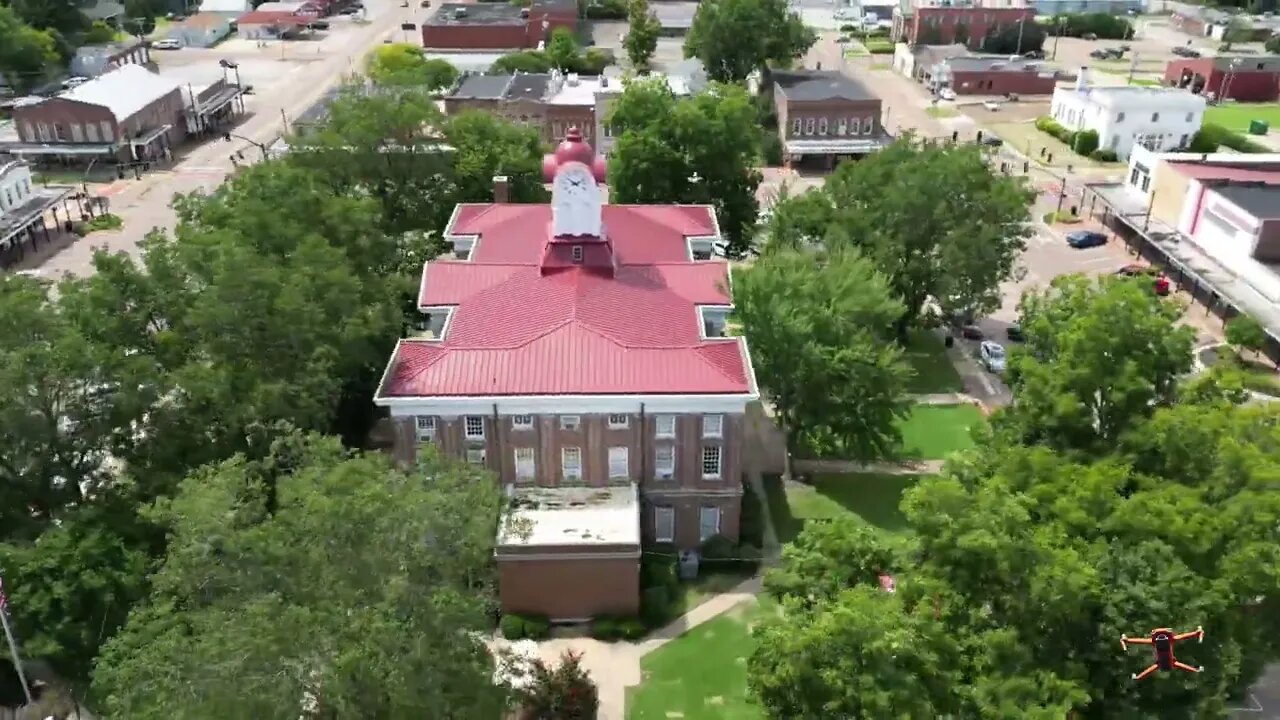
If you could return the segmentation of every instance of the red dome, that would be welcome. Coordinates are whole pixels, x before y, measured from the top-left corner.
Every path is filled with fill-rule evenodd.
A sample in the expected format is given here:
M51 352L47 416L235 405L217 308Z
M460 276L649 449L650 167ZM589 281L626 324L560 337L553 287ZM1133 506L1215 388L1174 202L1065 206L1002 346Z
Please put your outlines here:
M605 182L606 166L604 158L597 155L591 145L583 140L581 133L575 126L567 131L565 138L557 147L554 153L544 156L543 163L544 178L549 182L554 178L559 168L566 164L575 162L588 166L592 171L597 181Z

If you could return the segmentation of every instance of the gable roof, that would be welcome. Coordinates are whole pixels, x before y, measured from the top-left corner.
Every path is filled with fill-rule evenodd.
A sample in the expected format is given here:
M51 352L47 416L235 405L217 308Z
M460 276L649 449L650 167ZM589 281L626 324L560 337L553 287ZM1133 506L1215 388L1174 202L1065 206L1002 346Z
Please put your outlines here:
M180 88L180 83L150 71L136 64L125 64L61 94L60 98L108 108L118 120L127 119L157 100Z

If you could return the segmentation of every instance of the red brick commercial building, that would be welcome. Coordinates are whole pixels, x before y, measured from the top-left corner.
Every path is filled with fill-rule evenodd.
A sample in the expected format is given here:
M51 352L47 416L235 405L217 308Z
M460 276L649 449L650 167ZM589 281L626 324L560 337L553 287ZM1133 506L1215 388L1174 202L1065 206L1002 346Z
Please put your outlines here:
M1019 58L997 57L954 57L942 61L929 70L930 89L936 92L948 87L958 95L1051 95L1056 87L1057 72L1042 61Z
M505 2L457 3L442 3L422 25L423 46L429 50L471 50L512 51L537 48L555 29L564 27L575 33L578 22L576 2L563 0L536 0L530 7L524 8Z
M1016 25L1020 22L1034 22L1035 10L1029 7L987 7L975 6L965 7L919 4L905 11L901 8L894 9L892 37L894 42L903 42L909 45L949 45L959 42L973 49L980 49L986 36L992 31Z
M445 232L454 256L425 264L418 302L427 330L398 342L374 399L394 421L396 457L408 464L425 444L490 470L511 499L495 546L503 611L577 622L604 615L633 616L639 611L641 546L659 542L696 555L702 543L718 535L737 543L741 508L745 413L760 398L745 339L725 333L731 306L727 262L709 258L721 238L714 210L704 205L616 205L605 203L603 159L572 129L543 167L553 189L550 204L506 203L506 178L495 178L494 203L457 205Z
M1246 102L1271 102L1280 98L1280 56L1226 56L1199 58L1175 59L1166 66L1164 80L1167 85L1189 88L1194 92L1204 94L1212 93L1219 99L1228 99Z

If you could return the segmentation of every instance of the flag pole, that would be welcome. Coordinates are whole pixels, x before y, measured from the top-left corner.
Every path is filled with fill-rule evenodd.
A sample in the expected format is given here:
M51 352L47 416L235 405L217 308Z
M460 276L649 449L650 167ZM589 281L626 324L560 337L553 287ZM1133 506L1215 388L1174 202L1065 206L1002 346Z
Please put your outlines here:
M34 703L29 686L27 682L21 659L19 655L16 642L9 623L6 600L3 589L3 582L0 578L0 623L3 627L13 662L21 684L28 705Z

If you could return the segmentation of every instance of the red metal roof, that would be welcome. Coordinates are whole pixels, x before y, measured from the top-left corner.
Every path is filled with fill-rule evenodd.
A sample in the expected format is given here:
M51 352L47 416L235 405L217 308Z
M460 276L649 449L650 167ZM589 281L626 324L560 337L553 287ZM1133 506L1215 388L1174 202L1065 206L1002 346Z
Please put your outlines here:
M1219 180L1235 182L1259 182L1267 184L1280 184L1280 163L1270 163L1230 164L1187 161L1169 161L1169 165L1186 177L1199 180Z
M269 24L282 25L296 25L307 24L315 19L309 15L293 12L269 11L253 11L237 18L235 22L238 26L249 25L265 25Z
M460 205L449 234L478 236L470 261L441 260L427 263L419 296L420 307L454 307L443 341L405 340L398 347L379 394L386 397L633 394L733 394L754 392L742 341L736 338L702 339L698 305L729 305L727 263L689 261L686 238L717 234L712 210L698 206L604 206L604 223L615 254L616 269L612 276L581 266L544 273L540 263L549 235L550 205Z

